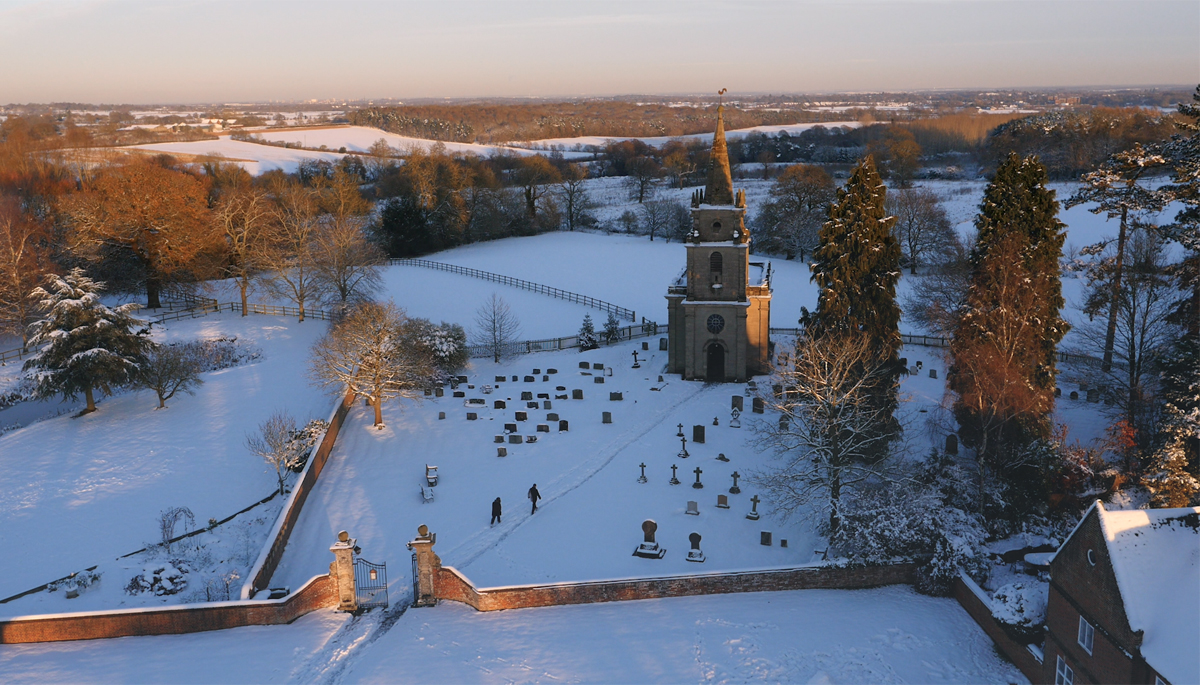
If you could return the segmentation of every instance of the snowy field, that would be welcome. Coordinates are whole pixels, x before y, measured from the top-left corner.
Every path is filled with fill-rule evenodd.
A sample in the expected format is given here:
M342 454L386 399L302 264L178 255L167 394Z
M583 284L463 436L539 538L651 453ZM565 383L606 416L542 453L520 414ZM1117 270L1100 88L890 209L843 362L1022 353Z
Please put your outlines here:
M304 372L311 343L325 330L325 324L270 317L223 314L168 323L164 329L155 326L156 339L162 342L232 336L262 349L263 357L256 363L203 374L204 383L194 396L178 395L161 411L152 391L131 392L100 400L98 412L77 418L69 414L42 421L0 436L0 465L4 486L0 491L0 544L12 552L0 556L0 597L5 597L132 551L158 539L157 520L160 511L177 506L189 506L200 526L212 518L222 519L270 494L276 486L274 471L244 448L244 436L276 409L287 409L301 425L310 418L327 418L333 401L310 387ZM32 611L93 609L95 601L110 607L126 599L121 590L129 578L105 577L103 592L90 592L62 606L40 605ZM31 614L30 599L0 606L0 615Z
M512 154L522 156L537 154L528 150L513 147L468 143L446 142L402 136L371 127L357 126L337 126L288 130L276 130L270 129L251 132L269 141L299 143L304 147L318 147L324 145L333 150L343 147L352 152L366 152L376 142L382 138L389 146L403 152L415 149L427 150L440 143L450 154L469 154L485 157L501 154Z
M182 155L189 159L206 156L219 156L238 164L252 175L259 175L277 168L289 173L296 173L301 162L310 159L320 160L337 163L345 156L339 153L283 148L233 140L227 136L221 136L218 140L154 143L118 149L126 149Z
M1018 670L997 656L989 639L953 600L920 596L903 587L853 591L816 590L695 597L480 613L455 602L406 612L392 625L382 626L378 612L356 619L324 610L302 618L290 626L244 628L191 635L0 647L0 670L6 682L282 682L661 683L701 682L874 683L1026 683Z

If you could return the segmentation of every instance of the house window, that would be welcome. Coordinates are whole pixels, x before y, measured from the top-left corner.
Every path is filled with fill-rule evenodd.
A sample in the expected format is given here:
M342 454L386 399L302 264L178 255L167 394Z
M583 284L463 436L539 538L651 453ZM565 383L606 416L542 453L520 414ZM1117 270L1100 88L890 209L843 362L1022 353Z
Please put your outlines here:
M1080 615L1077 640L1079 645L1091 656L1093 649L1094 627Z
M1055 685L1073 685L1073 680L1074 672L1062 657L1058 655L1056 666Z
M1095 566L1096 562L1094 552L1092 549L1087 549L1087 559L1090 565Z
M722 283L723 259L722 254L718 252L712 252L710 255L710 271L713 283Z
M1156 675L1155 678L1155 685L1168 685L1160 676Z

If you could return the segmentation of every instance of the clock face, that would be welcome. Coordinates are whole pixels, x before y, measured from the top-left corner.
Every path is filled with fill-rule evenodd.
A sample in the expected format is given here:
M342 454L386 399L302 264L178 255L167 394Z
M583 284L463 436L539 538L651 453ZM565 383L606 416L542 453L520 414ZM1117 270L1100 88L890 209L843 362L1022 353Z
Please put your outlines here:
M721 315L713 314L707 318L707 329L714 334L721 332L723 330L725 323L724 319Z

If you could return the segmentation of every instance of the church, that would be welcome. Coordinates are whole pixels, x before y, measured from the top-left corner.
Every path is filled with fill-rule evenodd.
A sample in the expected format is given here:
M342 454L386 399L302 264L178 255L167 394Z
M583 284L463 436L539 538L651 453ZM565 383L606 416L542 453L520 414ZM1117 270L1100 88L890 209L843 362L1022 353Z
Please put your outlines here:
M693 226L686 243L686 265L679 277L668 287L668 372L681 374L684 379L711 382L743 382L752 376L770 372L769 336L771 291L769 263L751 262L749 252L750 235L745 225L746 206L744 191L734 194L723 122L723 107L719 107L706 188L694 194L692 200Z

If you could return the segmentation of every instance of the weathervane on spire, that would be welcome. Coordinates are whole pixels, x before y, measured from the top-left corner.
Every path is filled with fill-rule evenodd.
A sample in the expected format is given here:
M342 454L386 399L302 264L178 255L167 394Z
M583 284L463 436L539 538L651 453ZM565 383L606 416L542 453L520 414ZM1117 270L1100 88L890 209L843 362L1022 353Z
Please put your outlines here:
M719 105L723 105L723 95L727 92L727 88L723 88L718 91L719 101Z

